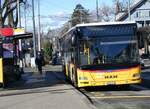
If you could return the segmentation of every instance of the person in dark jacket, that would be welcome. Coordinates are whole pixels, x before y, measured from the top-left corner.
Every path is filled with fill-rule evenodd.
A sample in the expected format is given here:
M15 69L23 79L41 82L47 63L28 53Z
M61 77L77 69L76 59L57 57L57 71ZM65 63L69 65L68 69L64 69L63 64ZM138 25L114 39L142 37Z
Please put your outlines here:
M35 62L38 68L39 73L42 74L42 69L43 61L43 57L41 53L39 51L35 60Z

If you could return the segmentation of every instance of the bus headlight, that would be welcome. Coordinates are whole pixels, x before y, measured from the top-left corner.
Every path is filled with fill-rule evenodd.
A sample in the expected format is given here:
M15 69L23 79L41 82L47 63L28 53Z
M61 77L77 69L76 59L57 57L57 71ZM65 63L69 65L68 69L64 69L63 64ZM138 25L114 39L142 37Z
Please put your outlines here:
M79 80L88 80L88 78L86 77L79 77Z
M134 75L133 73L133 77L140 77L140 74L139 73L135 73Z

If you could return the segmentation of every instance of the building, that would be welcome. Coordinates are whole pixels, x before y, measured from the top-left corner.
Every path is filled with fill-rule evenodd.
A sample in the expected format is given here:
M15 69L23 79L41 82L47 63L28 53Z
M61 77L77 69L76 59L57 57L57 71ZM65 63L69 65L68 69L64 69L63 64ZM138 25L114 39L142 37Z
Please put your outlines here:
M120 12L116 15L116 20L119 21L135 21L137 23L138 29L138 35L137 33L138 37L139 45L140 50L144 50L144 53L149 54L150 52L150 45L149 47L150 43L150 0L134 0L137 1L132 4L130 4L130 10L128 7L128 11ZM118 9L118 7L116 6L117 8L115 9Z
M132 5L131 5L130 9L130 18L129 16L128 12L129 14L129 12L125 11L127 12L121 12L117 14L116 19L118 21L127 21L131 20L132 21L136 21L138 26L139 27L150 26L150 0L138 0L138 2L137 2Z

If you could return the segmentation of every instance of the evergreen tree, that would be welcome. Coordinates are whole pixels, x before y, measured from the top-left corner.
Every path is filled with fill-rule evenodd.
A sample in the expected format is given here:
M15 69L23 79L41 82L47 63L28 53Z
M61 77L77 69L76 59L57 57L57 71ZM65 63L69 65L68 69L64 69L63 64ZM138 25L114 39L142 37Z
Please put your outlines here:
M46 60L51 60L52 58L52 50L53 52L52 43L50 41L46 41L44 44L44 50L43 48L44 52L44 55Z
M85 9L81 4L77 4L72 15L71 20L72 26L75 26L77 24L84 23L88 23L89 21L89 14L88 10Z

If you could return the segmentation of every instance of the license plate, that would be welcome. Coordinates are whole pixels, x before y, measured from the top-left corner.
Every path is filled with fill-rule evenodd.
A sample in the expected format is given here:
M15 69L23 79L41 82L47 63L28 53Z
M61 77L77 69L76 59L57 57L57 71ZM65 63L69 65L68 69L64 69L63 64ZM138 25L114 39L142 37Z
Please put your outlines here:
M115 85L115 82L113 81L109 81L111 82L107 82L107 85Z

